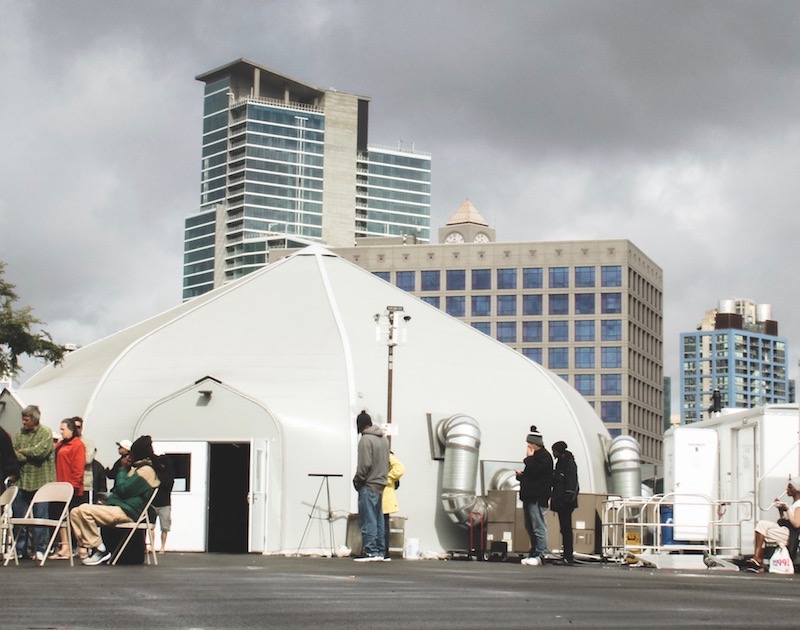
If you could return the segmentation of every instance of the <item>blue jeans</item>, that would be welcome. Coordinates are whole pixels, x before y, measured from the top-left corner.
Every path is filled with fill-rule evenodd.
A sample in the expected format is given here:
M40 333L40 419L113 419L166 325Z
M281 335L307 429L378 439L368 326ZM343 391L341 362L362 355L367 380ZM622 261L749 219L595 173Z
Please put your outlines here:
M49 528L41 527L15 527L14 531L17 553L20 557L24 557L26 551L29 529L32 534L33 544L32 552L39 551L44 552L46 548L48 540ZM12 508L14 517L20 518L25 516L31 501L35 492L20 489L13 503ZM33 517L38 518L49 518L49 504L45 503L39 503L34 506Z
M529 553L529 557L535 557L544 558L548 551L547 544L547 530L545 518L547 511L547 507L542 507L535 501L523 501L523 507L525 527L530 539L531 545L531 549Z
M362 537L362 554L370 556L378 556L383 557L385 552L384 531L384 521L382 507L382 493L376 493L367 486L363 486L358 489L358 519Z

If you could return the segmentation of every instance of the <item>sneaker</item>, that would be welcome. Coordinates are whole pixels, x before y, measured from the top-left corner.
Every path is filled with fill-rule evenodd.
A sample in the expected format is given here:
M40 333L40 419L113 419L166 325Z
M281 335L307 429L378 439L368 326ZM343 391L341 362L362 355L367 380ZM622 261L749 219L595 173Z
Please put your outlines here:
M541 559L537 557L527 557L529 558L524 558L521 562L522 565L529 566L538 566L542 565Z
M93 554L82 561L82 564L89 566L93 566L101 564L107 561L111 558L111 552L106 551L95 550L94 554Z
M383 561L383 556L361 556L354 558L354 562L370 562Z
M382 559L383 562L389 562L391 561L391 557L387 555L388 556L384 556Z
M38 562L42 562L45 558L44 552L40 551L36 551L35 554L34 559Z

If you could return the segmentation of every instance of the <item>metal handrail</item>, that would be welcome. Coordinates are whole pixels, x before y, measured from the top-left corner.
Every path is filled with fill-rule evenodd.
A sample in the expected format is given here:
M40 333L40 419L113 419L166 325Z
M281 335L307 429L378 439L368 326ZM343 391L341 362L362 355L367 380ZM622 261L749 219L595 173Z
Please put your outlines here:
M621 559L644 553L658 554L679 551L700 551L717 556L721 552L734 552L737 556L741 548L741 532L743 523L753 519L753 503L746 500L712 500L707 495L684 493L670 493L649 497L612 498L603 503L601 543L604 556ZM670 544L664 544L664 529L674 527L673 523L662 522L662 508L669 506L674 509L675 505L706 506L713 516L709 521L703 539L689 543L674 542ZM738 545L722 547L719 543L722 531L727 528L735 528ZM744 515L731 522L726 522L722 519L730 505L745 505Z

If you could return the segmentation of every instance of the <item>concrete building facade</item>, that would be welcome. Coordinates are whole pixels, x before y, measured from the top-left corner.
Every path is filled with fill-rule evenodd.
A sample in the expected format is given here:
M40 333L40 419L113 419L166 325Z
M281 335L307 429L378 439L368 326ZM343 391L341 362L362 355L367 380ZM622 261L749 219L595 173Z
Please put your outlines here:
M661 268L628 240L540 242L496 242L496 232L467 200L439 231L439 244L419 244L408 238L402 241L361 240L356 247L334 249L338 254L512 348L560 376L585 397L613 435L629 434L639 442L644 463L660 463L663 429L663 276Z

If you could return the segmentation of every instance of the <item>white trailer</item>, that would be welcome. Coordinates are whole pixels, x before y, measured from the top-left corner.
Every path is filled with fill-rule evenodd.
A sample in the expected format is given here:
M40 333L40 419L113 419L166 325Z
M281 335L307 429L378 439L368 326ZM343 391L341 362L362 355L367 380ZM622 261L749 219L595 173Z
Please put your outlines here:
M664 492L677 495L708 496L709 500L705 508L691 505L691 501L676 500L673 518L675 542L701 540L710 520L718 520L728 526L718 528L717 546L732 555L753 553L754 524L761 518L775 520L779 517L773 506L775 499L785 493L788 476L800 474L800 417L797 404L781 404L742 410L726 409L716 416L704 421L685 426L674 427L666 432L664 440Z

